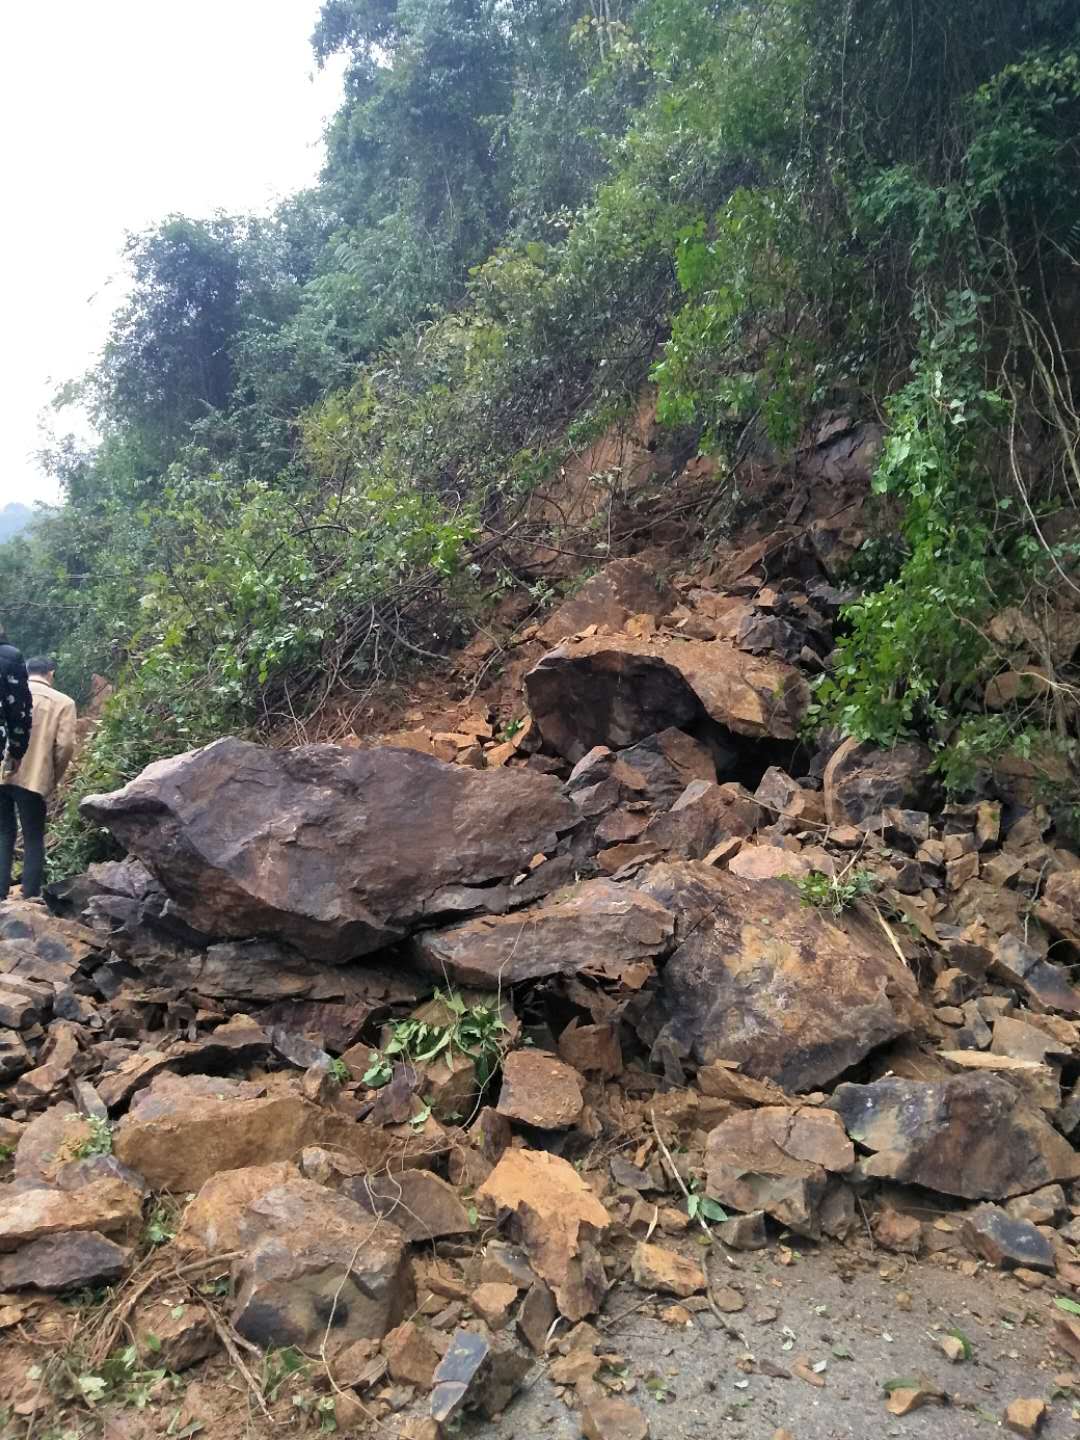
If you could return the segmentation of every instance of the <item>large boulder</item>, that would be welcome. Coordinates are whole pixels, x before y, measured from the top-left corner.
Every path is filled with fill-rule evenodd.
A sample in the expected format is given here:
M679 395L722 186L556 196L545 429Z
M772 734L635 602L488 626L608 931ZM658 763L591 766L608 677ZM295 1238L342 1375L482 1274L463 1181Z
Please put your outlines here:
M794 885L784 880L747 881L719 871L708 882L715 902L667 963L663 973L663 992L668 1012L667 1035L703 1065L716 1060L736 1061L753 1078L774 1080L789 1091L806 1091L828 1084L877 1046L908 1030L907 1012L916 1002L915 981L883 939L851 917L842 925L822 912L802 905Z
M670 608L672 594L658 579L654 572L637 560L621 559L612 562L588 580L573 597L562 604L540 628L539 637L544 643L553 645L593 624L614 631L620 630L627 620L635 614L647 614L655 618Z
M707 717L735 733L752 738L794 739L810 698L806 680L789 663L770 657L748 655L726 640L693 641L662 634L646 638L596 636L564 644L543 657L524 677L528 702L542 736L557 752L576 762L596 745L626 748L669 726L686 728Z
M361 1339L380 1340L406 1313L410 1298L406 1236L386 1218L371 1215L350 1199L305 1179L293 1179L267 1192L252 1203L238 1229L248 1248L234 1268L236 1298L231 1323L248 1341L265 1346L320 1347L329 1335L339 1344Z
M448 910L485 910L487 887L521 870L536 853L554 850L559 833L574 826L578 813L552 777L521 770L472 771L413 751L384 748L357 750L325 745L274 751L231 738L152 765L120 791L85 798L81 813L106 828L156 875L182 918L198 930L223 938L271 935L316 960L344 962L401 939L411 927Z
M589 973L618 979L628 965L651 960L669 948L674 934L674 917L661 903L636 890L599 878L555 894L538 906L506 916L487 916L413 937L412 954L419 965L460 985L494 988L557 974Z
M925 810L934 788L930 774L931 753L921 742L903 742L888 750L852 737L844 740L828 761L823 778L825 803L828 821L835 826L857 825L862 821L876 817L886 808Z
M853 1141L872 1153L860 1163L864 1176L898 1181L973 1200L994 1200L1027 1193L1052 1183L1080 1177L1080 1153L1040 1115L1026 1106L1017 1089L998 1076L972 1074L941 1081L919 1081L888 1077L867 1085L841 1084L829 1104L841 1117Z

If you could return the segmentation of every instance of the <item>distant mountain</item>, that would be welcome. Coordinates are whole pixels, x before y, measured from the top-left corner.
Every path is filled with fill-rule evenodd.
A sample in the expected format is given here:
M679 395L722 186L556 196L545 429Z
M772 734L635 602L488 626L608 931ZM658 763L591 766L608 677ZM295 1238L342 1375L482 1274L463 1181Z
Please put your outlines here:
M0 543L6 541L25 529L32 523L35 514L30 507L18 502L12 502L0 509Z

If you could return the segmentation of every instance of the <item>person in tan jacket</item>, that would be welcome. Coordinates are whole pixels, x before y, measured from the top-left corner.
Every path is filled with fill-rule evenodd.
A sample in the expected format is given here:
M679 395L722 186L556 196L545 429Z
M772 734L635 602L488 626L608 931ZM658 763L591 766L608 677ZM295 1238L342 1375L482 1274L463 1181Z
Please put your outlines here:
M19 760L6 766L0 781L0 900L6 897L10 887L17 830L21 827L23 843L22 895L28 899L40 896L44 875L47 802L70 763L75 747L76 706L73 700L54 688L55 661L41 657L27 661L32 708L29 746Z

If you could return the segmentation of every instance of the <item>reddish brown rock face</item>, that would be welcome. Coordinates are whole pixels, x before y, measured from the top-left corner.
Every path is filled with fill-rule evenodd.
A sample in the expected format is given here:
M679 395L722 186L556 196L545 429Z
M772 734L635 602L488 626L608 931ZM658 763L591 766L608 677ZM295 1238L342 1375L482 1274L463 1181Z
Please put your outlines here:
M642 639L620 635L594 637L565 644L548 654L524 677L530 709L544 739L566 758L577 761L596 745L625 748L668 726L685 727L706 716L742 736L793 739L810 698L807 683L793 666L773 657L748 655L727 641L687 641L664 635Z
M873 1153L862 1164L864 1174L914 1184L970 1199L997 1199L1029 1192L1056 1181L1065 1181L1080 1176L1080 1155L1047 1121L1027 1107L1014 1087L997 1076L973 1075L932 1082L887 1078L868 1085L842 1084L829 1104L841 1117L854 1142Z
M343 962L392 943L429 916L451 910L485 909L485 887L518 873L536 853L554 850L559 833L574 826L579 815L554 778L520 770L477 772L407 750L317 746L271 751L232 738L151 766L122 790L83 801L83 814L108 829L156 874L182 918L207 935L229 938L273 935L315 960Z
M819 911L803 906L794 885L776 879L751 883L718 871L709 884L716 899L710 912L668 961L662 976L672 1034L688 1046L701 1064L719 1060L738 1061L750 1077L775 1080L787 1090L806 1091L830 1082L880 1044L905 1032L904 1006L914 999L913 977L886 948L860 935L856 921L836 923Z
M613 562L586 581L573 597L558 608L540 628L539 637L545 644L554 644L592 625L619 631L632 615L660 616L669 608L672 597L650 568L633 559L621 559Z

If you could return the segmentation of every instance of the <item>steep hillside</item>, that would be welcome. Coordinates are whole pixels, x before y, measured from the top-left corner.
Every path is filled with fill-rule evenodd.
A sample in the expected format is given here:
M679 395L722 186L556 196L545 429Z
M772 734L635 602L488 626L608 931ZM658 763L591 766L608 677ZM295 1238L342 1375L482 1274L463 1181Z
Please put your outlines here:
M0 608L24 650L58 650L67 683L84 693L94 672L119 682L107 715L75 778L75 796L132 777L147 761L228 732L302 734L332 696L360 705L371 689L443 656L513 592L540 601L626 547L608 531L605 505L580 512L536 499L588 446L634 414L649 377L658 389L658 485L704 454L695 540L706 546L747 519L740 477L751 458L783 471L820 417L834 411L884 424L877 531L850 561L854 590L810 719L883 742L922 737L949 785L969 791L992 758L1053 750L1057 770L1071 774L1076 731L1072 623L1058 606L1075 594L1077 176L1080 88L1075 8L1068 0L967 0L945 7L884 0L632 0L592 16L574 4L431 0L406 6L327 0L314 40L316 56L349 55L346 98L330 129L323 181L266 217L170 218L129 242L132 288L97 367L75 389L104 435L93 454L62 446L53 459L66 504L0 553ZM75 869L101 850L72 810L57 832L56 864ZM614 459L586 483L620 502L627 477ZM1063 814L1075 807L1075 785L1048 797Z

